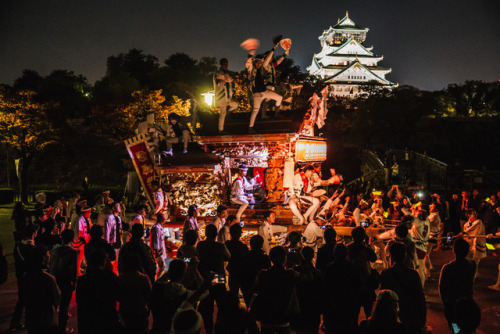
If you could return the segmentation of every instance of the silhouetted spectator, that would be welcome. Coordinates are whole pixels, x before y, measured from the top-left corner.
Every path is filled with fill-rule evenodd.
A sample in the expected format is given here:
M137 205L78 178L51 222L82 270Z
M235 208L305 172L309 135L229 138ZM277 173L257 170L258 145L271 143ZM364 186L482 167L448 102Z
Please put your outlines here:
M119 311L124 321L127 333L136 334L147 333L148 326L152 286L148 276L141 272L142 268L140 264L140 258L138 254L132 252L128 252L120 259L123 261L122 266L123 271L118 278L119 294Z
M332 228L327 228L324 232L324 236L325 244L318 249L316 263L316 268L323 272L328 264L334 261L334 249L336 245L336 240L337 232Z
M196 248L196 244L199 238L198 232L195 230L188 230L184 235L183 240L183 244L178 250L177 254L177 258L180 259L189 264L186 270L183 280L183 285L190 289L196 289L198 286L196 280L200 274L199 275L198 268L199 263L198 254Z
M268 269L264 269L259 272L256 279L255 288L255 293L250 306L251 310L261 322L261 330L263 334L274 333L288 333L291 320L300 312L296 290L296 279L294 271L285 269L287 251L282 246L275 246L270 251L269 257L273 265Z
M119 292L117 278L115 274L106 266L106 255L102 249L97 249L88 256L88 266L86 274L78 278L75 296L77 305L78 323L78 330L79 334L110 333L119 333L122 329L119 320L117 309L117 305Z
M319 328L323 307L324 281L323 274L311 264L314 257L314 249L306 246L302 248L301 253L303 257L302 263L294 269L298 272L297 281L297 294L299 302L299 307L301 311L292 321L292 328L298 333L317 333Z
M370 316L372 309L373 303L376 297L375 291L378 287L379 283L379 276L377 271L371 268L370 264L376 261L377 257L373 249L369 246L368 246L366 241L368 238L363 227L359 226L352 230L351 234L353 241L347 245L347 258L357 267L360 274L359 307L362 307L367 318Z
M241 260L243 256L249 252L248 247L243 243L240 240L242 233L242 227L238 224L233 224L229 229L231 240L226 241L225 244L229 252L231 257L228 263L227 268L229 275L229 287L232 292L238 293L241 285L242 275L243 277L242 269Z
M215 225L209 224L205 230L206 240L198 242L197 249L199 256L199 264L198 269L201 275L204 276L211 272L224 277L225 273L224 263L230 260L230 255L225 245L221 243L216 242L217 234L217 229ZM204 326L207 334L211 334L213 331L213 321L214 303L220 294L225 291L225 286L217 285L210 288L209 295L199 303L198 311L202 314L204 322Z
M107 265L111 268L111 261L116 261L116 253L114 249L103 237L103 227L98 225L92 225L90 232L90 237L89 241L85 244L84 249L85 256L88 263L88 258L92 252L97 250L101 250L105 253Z
M18 298L11 321L10 328L12 330L22 328L21 322L23 311L25 306L24 299L24 276L28 268L31 251L35 248L35 244L34 240L38 230L38 225L31 224L24 226L22 234L23 236L21 242L16 242L13 254L15 262L15 273L17 281L18 293Z
M373 315L367 320L362 321L360 324L360 333L365 334L405 334L407 332L403 324L398 321L398 296L394 291L388 290L381 290L377 296L375 305L374 306Z
M338 244L334 249L334 254L335 260L325 268L325 288L324 292L325 306L323 314L323 329L325 333L356 333L358 322L359 304L360 274L355 265L346 259L347 251L345 244Z
M178 309L187 298L195 292L187 288L182 282L186 272L186 264L183 260L175 259L170 263L168 271L153 284L151 307L153 318L153 327L150 334L169 333L174 315ZM198 282L201 286L201 277L198 272Z
M288 243L285 248L287 251L287 257L285 267L289 269L293 269L301 263L302 263L303 259L301 252L302 247L301 240L302 237L299 231L293 231L288 234Z
M8 276L8 265L7 260L5 255L5 251L3 245L4 244L0 244L0 285L4 284L7 280Z
M214 334L256 334L260 333L254 316L249 312L240 306L238 295L232 292L225 292L219 299L217 317L214 329Z
M476 266L474 261L468 260L466 258L469 252L470 245L463 239L456 239L454 245L455 260L444 265L441 271L439 282L439 289L444 308L445 316L450 327L453 322L453 312L454 306L457 300L464 297L468 298L472 298L473 294L473 288L474 274L476 270Z
M122 265L122 257L129 252L135 253L139 256L141 260L141 264L143 271L149 278L151 283L155 281L156 271L156 263L151 250L144 242L143 238L144 234L144 227L140 224L134 224L132 227L132 237L128 242L124 244L120 251L119 256L118 269L120 273L123 272Z
M251 250L241 258L242 271L241 288L247 308L250 304L251 298L253 294L253 290L256 277L259 271L263 269L268 269L271 265L269 256L265 254L263 247L264 241L261 235L255 235L250 238L250 244Z
M58 327L60 332L63 333L67 331L67 325L69 317L68 313L71 299L76 286L77 270L77 250L70 245L74 238L74 232L70 228L61 232L62 245L54 249L51 254L51 259L49 268L49 272L54 276L61 292L61 299L59 307L59 318Z
M191 307L187 309L182 309L177 312L174 317L173 322L171 334L200 334L202 326L202 319L201 314Z
M50 251L56 245L61 243L61 239L60 235L55 232L55 227L56 223L52 218L48 218L50 219L45 220L44 227L44 232L40 234L37 234L37 238L35 240L36 246L42 246L46 247Z
M409 235L408 229L405 224L399 224L395 229L395 238L387 243L385 249L385 253L389 258L389 249L392 244L396 242L403 243L406 247L405 265L409 268L415 269L416 265L416 249L415 244L408 235Z
M24 204L21 202L16 202L14 206L11 218L14 222L15 228L14 237L15 242L23 240L23 232L26 225L31 225L31 217L29 213L25 208Z
M456 303L454 307L453 313L453 317L459 331L457 332L460 334L475 334L476 330L479 326L481 321L481 311L477 303L471 298L460 298Z
M38 246L31 250L28 269L24 278L24 298L26 306L26 326L29 333L39 333L44 334L57 333L57 308L60 303L61 294L54 277L46 272L50 259L48 249L42 246Z
M405 265L406 247L403 243L394 243L389 250L392 267L381 272L381 289L388 289L398 293L400 310L399 316L408 333L421 333L426 323L426 302L419 274L414 270L409 268Z

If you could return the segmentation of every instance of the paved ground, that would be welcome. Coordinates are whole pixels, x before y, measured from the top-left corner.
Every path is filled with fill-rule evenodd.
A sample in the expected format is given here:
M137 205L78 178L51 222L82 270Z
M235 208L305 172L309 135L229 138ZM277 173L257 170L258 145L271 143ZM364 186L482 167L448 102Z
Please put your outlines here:
M479 268L480 275L476 280L474 293L475 298L482 310L482 319L478 334L489 333L497 333L500 326L500 292L490 290L486 287L492 284L496 281L499 258L491 255L481 261ZM10 322L11 315L17 299L17 293L12 254L14 244L12 240L12 233L13 227L10 219L11 208L0 208L0 243L4 244L8 258L9 266L9 281L0 287L0 333L7 332ZM436 252L433 258L434 270L431 277L427 282L425 288L428 310L428 324L432 329L434 333L448 333L447 324L443 314L443 310L437 289L439 273L442 266L453 258L451 250ZM73 299L71 306L70 313L76 315L76 306ZM70 325L76 329L76 317L74 316L70 320ZM24 330L17 333L27 333Z

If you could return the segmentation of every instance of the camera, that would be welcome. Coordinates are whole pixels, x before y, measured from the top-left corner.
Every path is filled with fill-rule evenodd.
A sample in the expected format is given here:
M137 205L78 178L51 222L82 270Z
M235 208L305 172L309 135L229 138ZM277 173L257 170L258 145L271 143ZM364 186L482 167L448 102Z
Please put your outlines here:
M191 262L191 258L185 258L182 260L186 263L190 263Z
M453 232L449 232L447 235L447 243L449 244L453 243Z
M245 224L245 223L242 219L239 224L240 224L241 228L243 228Z
M225 284L226 282L225 275L223 274L214 274L212 281L213 283L218 284Z
M360 222L360 226L366 228L369 226L369 222L367 221L363 221L365 222Z

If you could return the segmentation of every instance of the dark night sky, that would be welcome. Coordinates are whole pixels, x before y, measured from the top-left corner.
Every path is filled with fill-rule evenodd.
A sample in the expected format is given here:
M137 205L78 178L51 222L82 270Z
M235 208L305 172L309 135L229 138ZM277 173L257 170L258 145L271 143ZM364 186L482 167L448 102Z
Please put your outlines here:
M404 0L334 1L298 0L278 1L156 0L102 0L96 1L0 0L0 83L12 84L24 69L32 69L45 76L55 69L67 69L86 76L92 84L105 74L106 57L124 52L134 47L156 56L161 62L174 52L183 52L197 59L203 56L228 57L232 71L242 69L246 54L238 45L246 38L255 37L261 40L262 50L270 48L272 37L281 33L294 41L290 56L304 69L309 65L313 54L320 51L318 36L345 15L346 9L358 26L370 28L365 46L373 45L375 54L384 55L384 59L380 64L394 69L387 77L391 81L431 90L444 88L447 84L473 79L491 81L500 80L500 0L430 0L410 1Z

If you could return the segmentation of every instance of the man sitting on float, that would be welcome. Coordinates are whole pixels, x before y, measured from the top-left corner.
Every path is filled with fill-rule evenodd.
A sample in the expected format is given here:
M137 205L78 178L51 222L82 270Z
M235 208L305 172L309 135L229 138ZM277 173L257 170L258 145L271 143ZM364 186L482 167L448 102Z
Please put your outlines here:
M253 204L255 204L255 200L252 192L255 184L255 179L253 178L249 181L246 177L248 171L248 167L244 164L239 165L239 175L234 181L232 185L231 194L231 202L235 204L239 204L240 207L236 215L237 221L239 222L244 211L250 204L250 208L253 208Z

